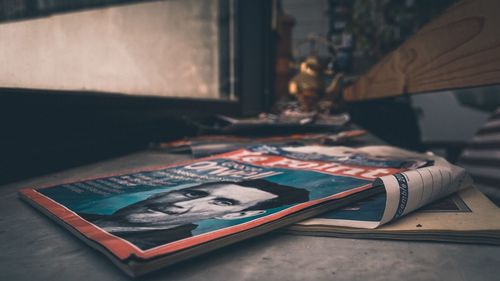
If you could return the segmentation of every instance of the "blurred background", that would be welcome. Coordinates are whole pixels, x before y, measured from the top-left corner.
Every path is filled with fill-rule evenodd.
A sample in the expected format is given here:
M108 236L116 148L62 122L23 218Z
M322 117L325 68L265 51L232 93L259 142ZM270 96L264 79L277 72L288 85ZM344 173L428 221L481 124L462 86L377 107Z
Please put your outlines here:
M270 1L212 0L177 0L155 1L111 0L0 0L0 138L2 175L0 184L125 154L146 148L150 142L171 140L197 134L196 123L208 121L216 114L251 116L270 110L282 99L289 99L288 82L299 70L299 64L309 56L317 56L324 68L335 73L343 73L347 84L354 81L413 35L428 22L437 17L457 1L407 0L279 0ZM390 144L421 151L431 150L456 162L467 143L500 105L499 86L490 86L425 93L353 103L346 106L355 123L367 129Z
M331 56L331 52L326 45L309 43L308 38L319 36L330 40L340 49L335 67L353 76L362 75L374 64L379 61L387 54L398 47L432 19L439 15L457 0L434 1L430 0L371 0L367 1L353 0L282 0L281 5L283 13L293 19L292 42L295 60L303 59L313 52L327 62ZM450 91L411 96L408 102L416 113L422 141L427 142L457 142L469 140L487 119L500 103L499 86L491 86L472 89Z

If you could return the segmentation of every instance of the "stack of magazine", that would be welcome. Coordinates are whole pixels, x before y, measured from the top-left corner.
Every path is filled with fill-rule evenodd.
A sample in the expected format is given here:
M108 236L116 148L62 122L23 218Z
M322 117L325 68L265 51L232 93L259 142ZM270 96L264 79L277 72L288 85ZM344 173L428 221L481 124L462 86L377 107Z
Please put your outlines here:
M192 257L277 229L288 232L319 235L475 242L499 244L500 217L498 210L472 186L470 178L463 170L434 155L416 153L388 146L375 146L356 148L337 146L294 146L261 144L169 166L149 167L129 174L109 175L46 186L33 186L20 191L21 198L52 218L91 246L102 252L130 276L138 276Z

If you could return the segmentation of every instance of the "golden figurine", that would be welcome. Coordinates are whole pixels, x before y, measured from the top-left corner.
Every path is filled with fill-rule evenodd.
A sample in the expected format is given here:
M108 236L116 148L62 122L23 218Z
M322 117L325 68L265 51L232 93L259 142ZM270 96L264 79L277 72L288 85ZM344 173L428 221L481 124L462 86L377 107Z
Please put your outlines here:
M297 98L300 108L300 110L304 112L309 112L316 111L318 103L324 92L324 85L323 78L321 74L321 65L316 57L310 56L305 61L300 64L300 72L292 78L289 84L289 90L290 94Z
M326 88L324 82L325 76L318 59L313 56L309 56L305 61L300 64L300 72L292 78L289 84L289 93L297 99L301 112L318 112L328 114L331 109L339 102L339 93L343 77L343 73L338 73L334 75L330 73L334 77L330 84Z

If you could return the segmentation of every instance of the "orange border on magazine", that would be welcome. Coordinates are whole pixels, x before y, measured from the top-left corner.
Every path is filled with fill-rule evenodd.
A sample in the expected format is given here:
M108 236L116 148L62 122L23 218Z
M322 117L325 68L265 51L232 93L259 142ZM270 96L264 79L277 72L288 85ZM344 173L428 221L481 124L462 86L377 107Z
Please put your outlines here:
M122 260L134 255L140 258L147 259L175 252L219 238L247 230L251 229L266 223L277 220L285 216L296 212L308 207L327 201L342 198L355 193L371 188L372 184L368 184L327 197L302 203L270 215L244 223L187 238L146 250L141 250L129 242L123 239L106 232L98 227L85 220L69 209L32 189L25 189L20 192L38 204L43 207L66 223L70 225L89 239L101 244L117 257Z
M161 165L131 170L125 173L118 173L67 181L57 184L44 185L36 188L26 188L19 191L22 194L46 209L51 213L63 221L71 226L87 238L102 245L117 257L123 261L133 255L140 258L147 259L176 252L191 247L205 243L212 240L254 228L263 224L277 220L283 217L309 207L331 200L343 198L349 195L363 191L372 187L371 183L348 190L326 197L302 203L263 217L240 224L186 238L146 250L142 250L131 243L107 232L80 217L74 212L64 206L36 191L36 189L40 189L47 188L59 185L128 174L138 172L142 172L168 168L211 159L218 159L227 157L244 150L244 149L208 157L179 162L174 164L162 166Z

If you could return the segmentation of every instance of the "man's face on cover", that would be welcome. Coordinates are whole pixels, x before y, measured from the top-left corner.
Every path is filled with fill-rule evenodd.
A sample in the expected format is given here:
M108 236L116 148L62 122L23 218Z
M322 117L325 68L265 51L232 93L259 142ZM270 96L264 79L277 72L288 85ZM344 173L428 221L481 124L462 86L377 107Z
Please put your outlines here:
M175 226L192 223L205 219L223 216L227 214L236 213L255 205L260 202L275 198L274 194L250 187L246 187L235 184L212 184L210 185L204 185L173 191L157 195L119 210L114 215L130 226L147 227Z

